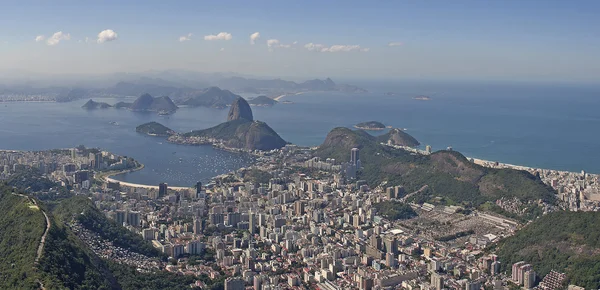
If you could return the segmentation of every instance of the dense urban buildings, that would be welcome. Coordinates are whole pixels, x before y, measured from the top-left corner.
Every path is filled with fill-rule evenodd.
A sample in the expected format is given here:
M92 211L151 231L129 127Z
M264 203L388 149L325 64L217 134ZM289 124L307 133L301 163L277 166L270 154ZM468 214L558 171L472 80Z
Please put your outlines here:
M348 162L314 159L309 149L289 145L281 150L257 153L255 165L215 178L207 184L198 182L194 188L170 187L164 183L153 186L123 184L105 178L101 173L108 170L127 170L136 166L135 162L106 152L77 149L36 152L0 151L1 177L7 179L26 167L35 168L53 180L70 186L75 193L89 196L97 208L118 224L137 234L173 260L172 264L122 249L84 229L76 223L69 226L99 256L138 267L140 272L162 269L187 275L207 275L213 279L226 276L224 289L298 289L311 286L317 289L478 289L482 287L498 289L515 286L531 289L558 289L564 279L564 274L554 271L544 277L539 277L527 261L506 265L495 255L486 252L486 248L502 238L512 235L520 225L518 221L478 211L467 214L460 213L461 207L429 204L408 204L419 216L411 219L389 219L376 205L389 202L401 202L417 192L408 192L401 186L391 184L371 189L364 181L356 180L356 171L361 170L360 149L352 148ZM559 193L572 210L590 210L598 207L591 199L597 191L598 177L594 175L527 169L538 174L553 187L562 188ZM498 205L510 209L511 200L499 200ZM433 221L450 225L440 232L440 228L433 226ZM259 181L251 175L261 172L268 177ZM572 207L571 198L578 199L578 207ZM490 163L485 165L497 167L506 165Z

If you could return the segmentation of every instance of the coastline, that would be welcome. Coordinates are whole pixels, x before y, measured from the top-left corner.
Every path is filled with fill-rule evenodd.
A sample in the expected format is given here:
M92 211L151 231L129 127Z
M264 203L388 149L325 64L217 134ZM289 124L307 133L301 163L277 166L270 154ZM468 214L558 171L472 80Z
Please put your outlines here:
M108 172L107 174L101 176L100 179L104 180L104 182L109 182L118 183L124 186L137 188L158 189L159 186L143 184L134 183L122 181L112 178L113 177L119 175L133 172L141 170L145 168L144 164L140 163L139 162L140 166L132 169L128 169L123 171L112 172ZM170 189L177 190L185 190L194 189L191 187L181 187L169 186Z

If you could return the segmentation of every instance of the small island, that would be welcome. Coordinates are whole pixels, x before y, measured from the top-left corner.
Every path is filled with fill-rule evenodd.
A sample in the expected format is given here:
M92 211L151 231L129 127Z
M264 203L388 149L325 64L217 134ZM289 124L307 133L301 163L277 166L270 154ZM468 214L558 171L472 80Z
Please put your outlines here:
M176 133L176 132L165 126L159 123L155 122L150 122L137 126L136 128L136 132L149 135L152 136L156 136L167 137L172 135Z
M256 97L247 101L251 106L272 106L278 103L278 101L263 95Z
M414 100L417 100L428 101L432 99L428 96L422 95L417 96L413 97Z
M91 99L83 105L82 108L89 110L100 109L104 109L112 107L112 106L106 103L102 102L96 102Z
M363 122L355 125L354 127L358 129L365 130L372 130L376 131L379 130L383 130L387 127L382 123L377 121L370 121L368 122ZM386 128L390 128L392 127L388 127Z

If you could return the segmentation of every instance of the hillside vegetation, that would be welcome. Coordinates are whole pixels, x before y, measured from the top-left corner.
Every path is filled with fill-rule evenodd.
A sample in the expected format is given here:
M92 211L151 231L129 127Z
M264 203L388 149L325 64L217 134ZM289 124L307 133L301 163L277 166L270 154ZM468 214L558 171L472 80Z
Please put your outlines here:
M141 235L137 235L108 218L94 206L92 202L87 198L82 196L77 196L63 201L53 210L54 215L62 222L69 222L73 219L75 219L89 230L96 233L104 239L112 241L116 246L149 256L157 257L161 255L148 241L142 239Z
M192 276L179 276L168 272L158 271L151 273L139 273L135 268L99 258L72 232L65 222L75 218L86 227L119 246L144 254L156 256L160 254L152 247L146 248L147 244L138 236L106 219L103 214L96 210L87 198L77 197L61 201L54 209L56 216L46 208L45 204L37 201L39 207L35 206L28 197L12 194L12 189L4 186L0 186L0 254L0 289L38 289L42 286L46 289L176 289L188 288L197 279ZM51 226L46 237L39 263L35 263L38 247L46 226L44 211L48 214Z
M143 124L136 127L136 132L153 136L169 136L175 134L175 132L169 128L157 122L149 122Z
M542 277L552 270L566 273L569 284L581 286L587 289L600 289L600 212L567 212L561 211L549 214L542 217L518 231L515 235L504 240L499 243L497 252L506 270L510 273L510 265L520 260L532 264L538 276Z
M0 187L0 235L0 289L36 289L38 284L35 281L43 276L33 269L36 253L40 239L43 234L45 227L45 219L40 210L30 207L32 204L25 198L11 194L9 189L4 187Z
M407 204L397 201L385 201L373 205L377 210L377 212L386 218L393 221L398 220L410 219L411 218L417 216L417 213Z
M351 148L360 148L360 157L363 168L359 178L367 181L370 186L374 187L385 181L390 185L401 185L405 187L407 192L413 192L428 184L427 189L412 197L417 202L424 202L436 196L444 197L447 203L456 203L468 206L478 206L488 201L494 201L502 197L509 198L515 197L524 202L543 200L548 203L555 203L554 191L540 180L527 172L507 169L490 169L474 164L457 151L439 151L429 155L419 155L381 145L378 139L363 131L359 130L354 131L347 128L335 128L328 135L326 139L316 152L316 155L325 158L331 157L337 160L349 160Z

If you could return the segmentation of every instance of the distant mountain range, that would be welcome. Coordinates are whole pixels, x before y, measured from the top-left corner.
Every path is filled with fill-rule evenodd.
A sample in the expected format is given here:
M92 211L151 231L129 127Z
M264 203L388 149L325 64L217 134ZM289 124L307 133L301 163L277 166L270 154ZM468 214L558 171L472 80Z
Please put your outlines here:
M321 79L314 79L300 82L278 79L260 79L228 73L224 74L216 73L211 74L185 71L165 71L136 74L129 74L123 73L91 78L85 81L81 80L77 81L68 79L55 80L56 85L50 85L51 79L36 81L25 80L18 82L13 80L9 83L0 84L0 96L23 96L43 95L49 100L60 102L66 102L86 98L133 96L148 94L155 96L169 96L175 103L190 106L223 107L230 103L237 97L236 93L248 93L264 95L273 98L280 95L302 92L319 91L334 91L350 93L366 93L365 89L352 85L335 83L331 78Z

